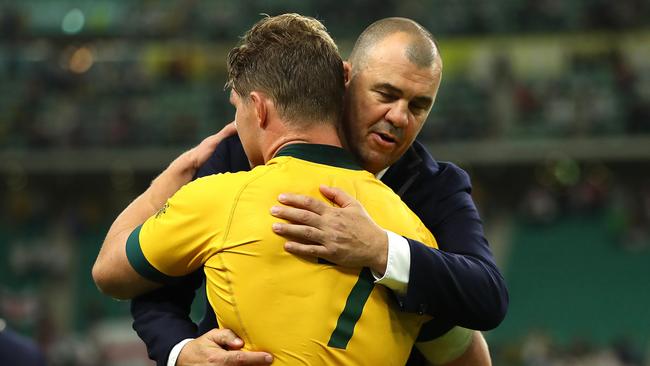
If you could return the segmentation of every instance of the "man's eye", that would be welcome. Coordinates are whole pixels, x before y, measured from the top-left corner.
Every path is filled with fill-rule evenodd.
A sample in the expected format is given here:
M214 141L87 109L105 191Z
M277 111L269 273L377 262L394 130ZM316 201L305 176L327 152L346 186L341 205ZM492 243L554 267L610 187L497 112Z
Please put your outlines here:
M420 104L412 104L411 103L410 108L413 112L414 113L418 114L424 112L428 109L428 106L427 106Z
M378 91L377 92L377 93L380 97L381 98L385 100L391 100L395 98L390 94L384 92Z

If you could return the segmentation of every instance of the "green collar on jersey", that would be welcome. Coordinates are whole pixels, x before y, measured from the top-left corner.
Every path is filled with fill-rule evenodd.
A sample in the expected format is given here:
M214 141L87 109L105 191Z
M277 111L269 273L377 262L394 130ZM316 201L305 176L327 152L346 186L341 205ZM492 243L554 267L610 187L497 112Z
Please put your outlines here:
M276 153L275 157L288 156L321 164L356 170L363 170L354 160L351 154L342 148L330 145L301 143L295 143L282 148Z

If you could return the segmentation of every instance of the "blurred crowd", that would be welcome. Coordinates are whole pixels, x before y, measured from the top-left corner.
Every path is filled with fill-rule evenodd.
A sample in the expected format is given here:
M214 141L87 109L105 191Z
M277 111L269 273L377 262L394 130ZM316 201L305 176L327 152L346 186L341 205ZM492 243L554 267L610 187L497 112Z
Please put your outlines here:
M540 225L551 225L572 215L587 215L602 214L611 233L614 243L629 252L648 252L650 248L650 178L645 174L635 172L635 168L619 168L615 171L603 164L587 164L581 165L568 159L539 167L535 172L536 178L522 194L519 209L519 216L528 222Z
M47 16L39 12L42 2L28 1L3 6L0 18L0 123L0 146L19 148L161 146L188 146L233 118L223 86L225 79L225 54L248 24L252 23L262 7L258 2L226 2L174 1L161 4L149 2L80 2L84 7L54 11ZM440 142L462 140L580 137L650 133L650 67L646 62L650 49L642 44L650 39L643 27L649 25L648 6L644 1L580 1L424 2L382 1L384 7L364 1L345 2L349 16L339 16L337 8L315 2L300 2L297 11L316 15L329 25L345 52L356 31L380 16L414 14L440 38L443 55L461 53L463 47L472 49L465 61L454 64L456 58L446 58L446 72L438 101L421 136ZM267 12L279 12L296 5L292 1L275 2ZM453 41L458 34L483 36L461 46ZM539 44L531 58L522 60L519 54L534 41ZM587 39L572 39L569 32L585 32ZM533 38L540 30L546 32L542 39Z
M648 364L647 358L639 348L627 339L621 338L609 344L599 345L584 339L577 339L565 345L560 344L546 333L538 330L532 330L519 342L510 344L506 347L497 347L491 351L496 356L493 360L495 365L524 366L643 366Z

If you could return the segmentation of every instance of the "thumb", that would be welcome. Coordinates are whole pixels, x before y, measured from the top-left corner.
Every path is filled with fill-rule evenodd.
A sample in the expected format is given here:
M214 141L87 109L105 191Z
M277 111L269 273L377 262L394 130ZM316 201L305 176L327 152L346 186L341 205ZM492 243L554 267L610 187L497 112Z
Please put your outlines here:
M227 137L237 134L236 125L234 121L226 125L219 131L215 134L211 135L204 139L205 144L215 148L221 141Z
M232 330L228 329L220 329L216 328L209 331L206 335L216 346L223 348L240 349L243 345L242 339L237 336Z
M354 205L357 201L355 199L344 191L338 188L326 186L321 184L319 188L322 194L328 199L333 202L338 206L343 208Z
M223 134L223 138L228 137L237 133L236 124L236 123L237 122L233 121L224 126L223 129L218 133Z

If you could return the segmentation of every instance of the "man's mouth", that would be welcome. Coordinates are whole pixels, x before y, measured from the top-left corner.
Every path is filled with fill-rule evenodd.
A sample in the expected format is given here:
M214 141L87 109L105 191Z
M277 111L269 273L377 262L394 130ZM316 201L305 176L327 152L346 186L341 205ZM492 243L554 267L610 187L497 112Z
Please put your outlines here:
M396 138L392 135L386 133L380 132L373 132L372 134L377 144L383 148L393 148L397 143L397 142Z
M377 133L382 140L386 142L392 143L396 143L396 139L392 136L384 133Z

